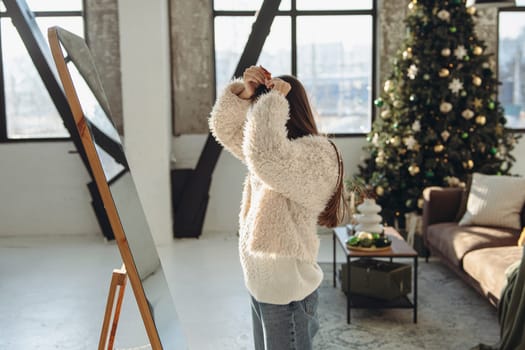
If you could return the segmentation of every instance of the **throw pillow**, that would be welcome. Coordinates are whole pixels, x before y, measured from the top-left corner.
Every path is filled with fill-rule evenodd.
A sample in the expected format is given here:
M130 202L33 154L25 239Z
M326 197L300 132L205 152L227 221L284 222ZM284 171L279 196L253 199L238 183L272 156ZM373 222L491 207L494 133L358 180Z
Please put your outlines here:
M500 227L504 227L518 230L521 228L520 215L522 209L525 202L525 178L521 177L490 175L486 175L478 173L474 173L472 179L471 187L469 192L466 211L459 223L460 226L475 225L482 225Z

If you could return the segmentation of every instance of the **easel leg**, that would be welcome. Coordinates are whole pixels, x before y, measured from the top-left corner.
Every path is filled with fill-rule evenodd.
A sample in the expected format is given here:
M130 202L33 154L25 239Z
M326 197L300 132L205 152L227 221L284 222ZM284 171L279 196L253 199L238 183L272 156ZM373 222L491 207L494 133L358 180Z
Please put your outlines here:
M124 295L127 278L125 267L124 264L121 269L117 269L113 270L112 276L105 313L98 349L101 350L107 349L112 350L117 327ZM113 321L108 339L109 322L110 323L113 314ZM115 297L117 290L119 287L119 293L115 304ZM114 304L115 306L115 311L113 311Z

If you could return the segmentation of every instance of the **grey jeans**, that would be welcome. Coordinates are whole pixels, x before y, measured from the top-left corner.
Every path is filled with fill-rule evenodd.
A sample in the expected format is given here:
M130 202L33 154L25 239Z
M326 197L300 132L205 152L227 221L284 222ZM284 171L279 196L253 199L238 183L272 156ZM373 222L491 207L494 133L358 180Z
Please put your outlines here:
M319 328L319 323L317 315L318 299L318 291L316 290L304 299L299 301L294 301L285 305L280 305L257 302L252 296L251 301L253 327L255 350L312 350L312 341Z

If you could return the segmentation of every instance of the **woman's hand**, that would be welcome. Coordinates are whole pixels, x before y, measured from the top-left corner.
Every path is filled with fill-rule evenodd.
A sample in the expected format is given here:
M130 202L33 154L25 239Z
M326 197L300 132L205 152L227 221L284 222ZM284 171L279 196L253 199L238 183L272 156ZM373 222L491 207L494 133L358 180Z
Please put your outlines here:
M274 78L269 80L266 84L267 88L273 90L275 90L284 96L288 94L291 89L291 85L287 82L279 78Z
M271 79L271 74L265 69L261 66L251 66L244 71L243 76L244 84L244 88L238 96L244 99L250 99L254 94L256 89L261 85L266 85Z

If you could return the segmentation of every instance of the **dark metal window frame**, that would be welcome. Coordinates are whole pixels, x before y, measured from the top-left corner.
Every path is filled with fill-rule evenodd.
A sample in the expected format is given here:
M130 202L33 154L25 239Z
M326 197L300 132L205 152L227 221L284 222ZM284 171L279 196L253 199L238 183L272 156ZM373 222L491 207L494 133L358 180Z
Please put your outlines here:
M498 80L499 78L499 50L500 28L500 14L503 12L522 12L525 16L525 6L516 6L514 7L508 7L500 8L498 9L497 24L497 49L498 55L496 56L497 58L497 70ZM521 133L525 133L525 128L508 128L514 132Z
M47 142L68 141L72 139L69 137L44 137L40 138L36 137L20 138L9 138L7 130L7 117L5 99L6 99L5 92L3 58L2 38L1 25L0 27L0 144L4 143ZM35 11L34 14L35 18L42 17L84 17L84 11ZM11 18L7 11L0 11L0 21L4 18ZM85 8L85 4L83 0L82 7ZM42 33L46 36L48 33ZM84 32L86 32L86 28L84 28ZM85 27L85 20L84 25Z
M291 74L297 76L297 18L305 16L338 16L361 15L370 15L372 18L372 57L371 92L371 99L369 108L371 112L371 124L374 122L376 112L373 103L376 96L376 78L377 50L376 46L377 26L377 0L372 0L372 8L359 10L297 10L296 4L297 0L291 0L290 10L279 10L276 16L286 16L290 17L291 21ZM216 10L213 6L213 18L215 24L215 18L220 17L245 17L254 16L257 11ZM331 137L363 137L368 133L334 133L328 135ZM213 34L214 48L215 46L215 39Z

